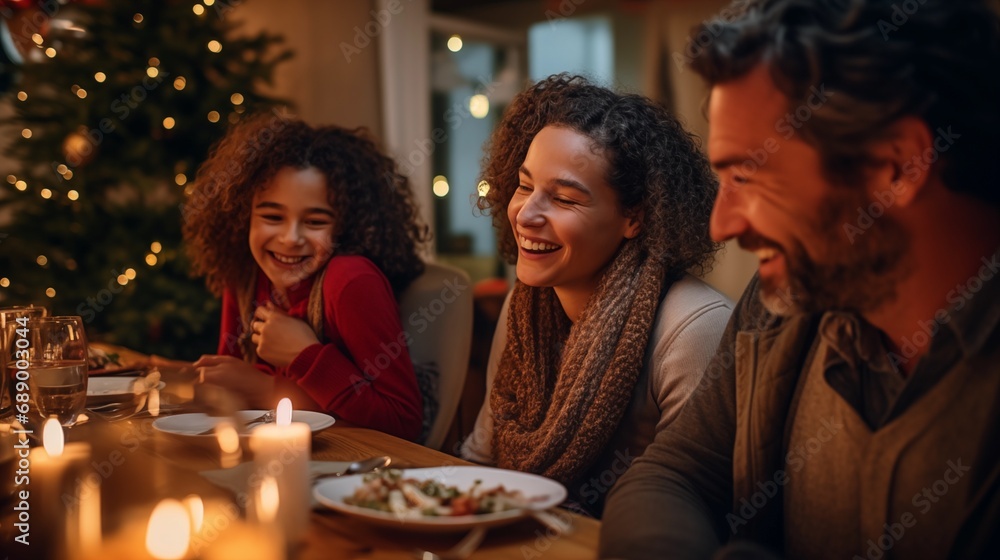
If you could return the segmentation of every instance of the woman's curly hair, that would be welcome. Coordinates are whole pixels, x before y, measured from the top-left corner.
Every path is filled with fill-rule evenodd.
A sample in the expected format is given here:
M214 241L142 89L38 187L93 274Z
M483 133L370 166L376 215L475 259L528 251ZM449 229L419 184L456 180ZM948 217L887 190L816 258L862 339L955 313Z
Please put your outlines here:
M607 180L617 193L622 212L628 215L641 215L642 230L638 238L650 256L663 264L665 274L672 276L687 269L699 275L710 270L718 245L710 240L709 220L718 185L696 138L685 130L673 115L647 98L632 94L620 94L592 84L582 77L559 74L543 80L517 95L507 110L487 145L481 178L491 186L485 196L479 199L478 209L490 214L499 237L500 254L512 265L517 259L517 245L506 209L519 184L519 169L536 134L547 125L567 127L588 136L593 142L595 150L608 158L610 175Z
M429 228L420 220L408 179L397 172L396 163L380 151L364 129L350 130L336 126L312 127L302 121L281 119L275 116L259 115L233 128L214 148L209 157L199 168L192 192L183 209L183 231L195 275L205 275L208 287L219 296L227 287L238 288L257 272L248 242L252 200L282 168L316 168L325 176L330 203L335 212L334 255L362 255L371 260L386 276L397 294L424 270L419 250L430 238Z

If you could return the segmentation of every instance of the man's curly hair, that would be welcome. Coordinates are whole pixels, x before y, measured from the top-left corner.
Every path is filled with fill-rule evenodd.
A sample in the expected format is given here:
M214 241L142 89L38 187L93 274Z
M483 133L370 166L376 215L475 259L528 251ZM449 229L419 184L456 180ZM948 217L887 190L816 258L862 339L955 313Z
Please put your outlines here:
M205 276L208 287L218 296L228 287L237 289L256 273L256 266L248 244L252 199L283 168L305 169L313 166L325 176L331 205L335 212L334 255L362 255L371 260L386 276L397 294L424 270L419 250L430 238L429 230L419 218L408 179L397 172L395 162L380 151L364 129L350 130L336 126L312 127L298 120L284 120L275 116L259 115L233 128L213 149L209 157L199 168L192 192L183 209L183 231L195 275Z
M491 186L486 196L479 199L478 209L490 214L499 237L500 253L510 265L517 261L517 245L507 213L507 207L519 184L519 169L536 134L546 126L562 126L579 132L592 139L594 150L608 158L610 175L607 180L617 194L622 211L627 215L641 215L642 227L638 239L651 256L663 264L665 274L672 276L687 269L699 275L710 270L718 245L709 238L709 220L718 185L696 138L685 130L673 115L647 98L632 94L620 94L592 84L582 77L559 74L543 80L517 95L507 110L487 145L481 178Z

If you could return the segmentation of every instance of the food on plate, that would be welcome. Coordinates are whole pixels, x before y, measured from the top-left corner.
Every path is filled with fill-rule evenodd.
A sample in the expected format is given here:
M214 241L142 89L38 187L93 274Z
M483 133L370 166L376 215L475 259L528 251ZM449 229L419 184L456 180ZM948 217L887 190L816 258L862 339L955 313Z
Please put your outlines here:
M350 496L343 499L347 504L394 514L402 518L418 518L424 516L457 516L486 514L526 508L535 500L526 498L520 491L505 489L503 485L485 489L479 479L466 491L432 479L421 480L403 477L403 471L396 469L387 469L364 475L364 483Z
M115 353L109 353L102 349L88 346L88 365L90 370L107 369L114 369L122 367L119 354Z

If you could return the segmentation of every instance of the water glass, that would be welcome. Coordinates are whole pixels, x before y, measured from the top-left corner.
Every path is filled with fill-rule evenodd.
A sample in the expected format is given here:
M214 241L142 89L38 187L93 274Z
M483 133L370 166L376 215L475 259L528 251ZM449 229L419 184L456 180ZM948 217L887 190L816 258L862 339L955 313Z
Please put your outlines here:
M7 356L5 336L7 324L20 317L27 318L45 317L48 313L44 307L34 306L14 306L16 307L0 308L0 356ZM7 359L0 359L0 418L5 418L11 411L12 398L9 386L11 385L6 366Z
M7 365L14 402L15 418L39 434L45 418L56 417L63 426L72 426L86 405L88 358L87 346L82 318L77 316L58 316L18 319L7 325L5 332Z

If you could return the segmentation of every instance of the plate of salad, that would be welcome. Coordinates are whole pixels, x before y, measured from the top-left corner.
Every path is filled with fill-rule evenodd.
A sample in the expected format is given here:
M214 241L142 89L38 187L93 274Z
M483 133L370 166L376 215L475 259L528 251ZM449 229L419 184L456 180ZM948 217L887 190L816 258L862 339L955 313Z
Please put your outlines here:
M566 488L554 480L533 474L480 466L445 466L441 467L408 469L385 469L372 473L321 480L314 488L314 496L320 504L350 516L360 518L378 525L410 530L443 532L468 530L477 526L494 526L510 523L529 515L532 510L545 510L559 505L566 499Z

